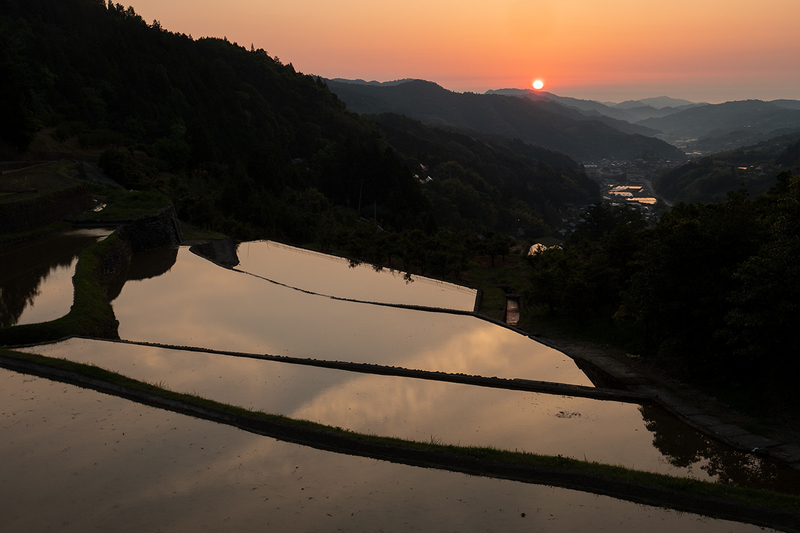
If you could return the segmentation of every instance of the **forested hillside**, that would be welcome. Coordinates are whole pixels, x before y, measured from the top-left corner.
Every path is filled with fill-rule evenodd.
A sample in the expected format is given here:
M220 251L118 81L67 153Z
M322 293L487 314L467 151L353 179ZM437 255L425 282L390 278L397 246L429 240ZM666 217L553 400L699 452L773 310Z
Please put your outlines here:
M155 21L147 23L130 7L93 0L0 0L0 84L4 117L0 134L0 151L10 160L29 147L56 142L78 147L81 157L95 150L100 168L129 189L157 188L172 198L182 219L200 226L221 230L239 238L271 237L299 243L333 239L330 233L353 232L360 214L389 231L425 229L431 233L453 221L434 209L406 159L393 148L378 125L349 111L320 79L301 74L268 53L216 38L199 38L170 32ZM487 208L502 215L454 225L474 231L518 232L520 218L528 219L527 230L548 233L562 203L593 199L597 191L574 162L559 154L525 149L523 153L492 161L492 175L516 172L532 193L504 207L504 196L491 197ZM467 160L445 152L430 155L431 161L458 161L466 172L482 175L489 167L472 168ZM545 158L568 170L557 170ZM504 170L506 164L521 170Z
M730 193L724 203L678 204L652 228L647 228L636 211L596 205L563 248L553 247L530 258L532 280L527 301L540 304L548 316L566 321L581 332L594 331L598 337L624 347L626 352L648 357L676 375L761 414L773 415L798 411L796 375L800 367L800 335L796 326L800 318L800 271L796 259L800 253L800 176L783 172L774 187L756 199L748 199L745 190Z
M773 138L767 141L729 151L712 154L678 167L664 171L652 180L657 193L673 202L719 202L724 201L728 193L743 187L754 197L763 193L775 184L779 173L787 170L796 172L800 163L798 152L800 132Z
M546 224L557 223L563 215L559 213L559 207L569 204L579 206L599 200L599 190L597 184L587 177L580 166L568 158L527 144L498 136L477 138L467 133L458 133L430 127L401 115L384 114L374 117L390 143L405 156L422 180L432 179L423 185L423 193L433 206L439 221L446 226L476 229L500 226L526 236L547 235L550 231ZM556 167L543 163L541 158L548 158L560 164Z
M298 239L298 219L311 199L296 196L312 187L343 203L356 201L362 185L387 210L386 218L394 222L411 212L424 212L427 206L412 178L374 129L352 115L318 80L296 73L290 63L285 66L262 50L249 50L223 39L199 39L166 31L157 22L147 25L132 9L95 0L43 0L25 1L3 0L2 36L6 46L5 69L16 73L13 89L23 96L25 125L3 136L22 149L39 127L55 128L54 136L62 140L76 137L82 147L128 148L100 159L102 165L128 188L167 187L183 217L206 226L259 226ZM163 170L180 178L161 183Z

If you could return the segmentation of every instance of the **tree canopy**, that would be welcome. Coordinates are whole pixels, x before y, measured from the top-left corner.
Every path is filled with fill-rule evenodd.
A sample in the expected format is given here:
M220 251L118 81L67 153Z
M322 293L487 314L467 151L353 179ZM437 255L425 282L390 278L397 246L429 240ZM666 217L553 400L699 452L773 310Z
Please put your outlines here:
M744 189L729 194L726 201L719 203L677 205L650 229L636 219L636 214L596 205L565 246L548 249L530 258L531 271L528 297L556 314L586 326L594 323L608 334L622 340L629 351L653 357L685 377L717 385L736 386L753 393L766 405L793 405L786 400L796 397L794 377L800 368L800 334L794 326L800 319L800 272L794 259L800 251L800 177L784 173L767 193L752 201Z

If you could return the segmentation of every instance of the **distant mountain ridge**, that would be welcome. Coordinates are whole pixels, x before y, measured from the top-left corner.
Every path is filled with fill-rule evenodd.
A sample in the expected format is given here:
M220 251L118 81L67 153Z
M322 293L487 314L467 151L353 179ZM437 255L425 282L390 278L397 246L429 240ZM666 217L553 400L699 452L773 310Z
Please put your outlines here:
M628 100L615 105L614 107L622 109L629 109L638 107L647 106L657 109L661 109L669 107L674 108L689 106L708 105L704 103L697 103L682 99L677 99L666 96L660 96L658 97L648 98L636 100Z
M523 97L535 100L550 100L572 108L579 109L588 116L602 115L634 124L641 120L648 118L665 116L688 108L709 105L705 103L695 103L684 100L674 99L666 96L636 100L631 100L617 104L600 102L556 95L552 93L527 89L501 89L487 91L486 94L500 94L511 96ZM652 134L661 133L656 129ZM666 105L671 103L675 106Z
M800 109L793 109L787 106L758 100L728 102L689 109L663 117L646 119L638 123L664 131L667 140L677 141L682 138L690 141L686 147L706 152L728 150L756 143L800 130Z
M418 81L417 79L411 78L400 79L398 80L381 82L373 80L372 81L368 81L361 79L350 80L341 78L335 78L329 81L348 83L363 85L378 86L390 86L397 85L408 82L413 81Z
M745 120L748 126L770 131L783 127L800 127L800 113L771 103L758 100L748 100L746 101L735 101L684 110L666 117L642 120L642 122L670 134L686 134L700 138L733 127L737 127Z
M625 131L652 135L691 151L710 152L728 150L755 144L774 137L800 130L800 100L783 99L766 102L757 100L732 101L719 104L697 103L665 96L627 101L615 104L559 96L551 93L526 89L501 89L490 91L486 93L526 98L537 101L552 101L567 107L579 110L588 117L595 117L599 115L647 128L643 130L630 130L618 123L606 122L613 127Z
M608 117L588 117L578 110L547 99L515 98L500 94L454 93L432 82L415 80L393 85L378 85L327 80L328 87L353 111L364 114L397 113L437 127L465 129L517 138L541 147L562 152L579 161L590 161L605 158L630 160L646 154L654 154L667 159L684 159L684 154L679 149L653 137L656 131L639 128L631 123L619 124L609 122Z

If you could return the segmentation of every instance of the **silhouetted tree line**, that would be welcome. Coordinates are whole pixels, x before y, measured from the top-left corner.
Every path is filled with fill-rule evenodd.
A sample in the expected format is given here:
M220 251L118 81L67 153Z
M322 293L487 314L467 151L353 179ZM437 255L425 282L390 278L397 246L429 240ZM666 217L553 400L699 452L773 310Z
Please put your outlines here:
M15 110L3 123L2 140L16 148L25 149L38 129L50 127L58 140L76 139L83 148L104 148L121 153L101 157L102 167L129 188L158 187L174 196L182 215L205 224L237 222L260 230L291 234L290 223L297 221L294 210L303 203L294 197L313 187L338 203L356 203L360 192L351 183L356 180L382 208L387 225L403 223L408 210L423 212L429 209L411 176L395 157L376 129L347 110L319 79L299 74L262 50L248 49L221 38L198 39L165 31L157 21L149 25L129 7L92 0L3 0L0 19L3 47L0 63L4 104ZM283 209L286 194L291 205ZM243 198L246 209L236 203Z
M97 165L128 189L158 189L172 197L181 218L201 227L222 231L240 239L269 237L299 243L315 241L332 232L354 231L360 217L387 231L402 232L416 229L433 236L440 227L479 232L546 234L558 219L558 208L565 202L577 202L596 197L596 187L570 158L516 142L489 146L461 135L410 152L395 149L387 128L349 112L321 79L301 74L261 49L246 48L223 38L198 38L165 30L157 20L148 24L130 7L99 0L0 0L0 73L4 119L0 128L0 143L23 151L42 127L57 140L104 151ZM431 159L448 177L423 190L410 168L422 156ZM542 162L546 157L565 165L561 170ZM414 136L431 135L415 128Z
M680 374L721 386L759 392L765 399L786 400L785 396L796 397L794 382L800 366L800 334L796 326L800 321L800 267L795 259L800 253L800 177L782 173L773 189L751 201L744 190L728 194L727 201L717 204L678 204L653 227L648 227L635 210L601 205L593 205L580 227L562 248L548 249L531 258L530 300L546 306L553 315L566 317L583 327L598 326L622 341L629 350L657 358Z

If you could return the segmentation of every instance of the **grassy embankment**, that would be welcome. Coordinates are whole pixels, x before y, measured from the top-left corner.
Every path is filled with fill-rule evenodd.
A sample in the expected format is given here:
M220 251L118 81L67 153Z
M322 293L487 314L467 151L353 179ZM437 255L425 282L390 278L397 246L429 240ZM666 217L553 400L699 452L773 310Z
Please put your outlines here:
M36 164L27 168L5 171L0 177L0 220L38 205L48 205L62 195L86 187L85 183L75 176L79 176L76 163L69 160ZM0 234L0 245L34 239L39 236L69 229L70 223L62 221L54 221L38 227L12 233Z
M543 483L602 494L645 504L663 506L720 518L751 522L759 525L797 531L800 523L800 497L759 490L637 471L620 467L573 459L499 450L493 448L446 445L434 442L419 442L356 433L339 428L250 410L168 390L159 386L142 382L93 366L7 350L0 350L0 365L20 370L17 365L31 365L22 371L77 384L144 403L228 424L252 432L332 451L378 458L395 462L528 482Z
M0 329L0 344L24 344L56 339L77 334L104 337L116 337L117 323L105 293L107 283L113 273L112 264L127 261L129 252L124 243L113 235L102 242L94 244L82 252L73 279L75 293L72 308L67 315L49 322L9 327ZM51 204L57 210L59 202L64 202L64 193L75 190L86 191L86 184L79 179L79 165L72 161L57 161L3 173L1 189L15 192L0 199L0 214L12 218L26 212L46 210ZM71 228L70 222L56 221L20 232L0 235L0 242L20 242Z
M130 191L123 189L107 189L100 195L95 195L99 202L106 206L100 211L91 211L83 214L80 219L89 220L130 220L157 213L171 204L171 200L163 194L157 191Z
M2 197L4 201L26 201L31 198L40 198L44 195L70 187L82 182L76 178L77 172L77 164L72 161L64 160L52 162L32 163L29 167L4 171L0 180L0 189L7 194Z
M507 286L516 291L521 289L520 285L525 278L525 260L517 253L511 253L503 259L496 258L494 267L490 267L490 259L486 256L479 256L469 262L469 269L466 274L466 284L473 288L481 290L482 297L479 312L494 319L500 320L504 319L506 302L505 291L500 287ZM465 284L465 280L450 280L455 283Z

